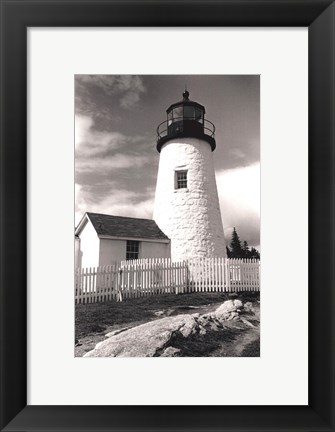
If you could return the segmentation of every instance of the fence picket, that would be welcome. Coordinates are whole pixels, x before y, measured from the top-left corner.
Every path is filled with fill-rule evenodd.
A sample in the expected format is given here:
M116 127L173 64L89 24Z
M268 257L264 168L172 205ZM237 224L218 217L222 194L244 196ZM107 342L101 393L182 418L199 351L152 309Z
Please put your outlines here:
M90 288L89 281L90 283L89 274L89 270L90 272L89 267L86 271L86 286L85 299L85 303L88 303L88 299L89 301L91 296L90 292Z

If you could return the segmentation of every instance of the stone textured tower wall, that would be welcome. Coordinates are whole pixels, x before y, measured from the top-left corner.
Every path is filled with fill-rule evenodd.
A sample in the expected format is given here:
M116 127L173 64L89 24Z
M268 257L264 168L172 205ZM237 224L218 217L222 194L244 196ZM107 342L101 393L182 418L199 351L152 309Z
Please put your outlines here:
M195 138L179 138L169 141L162 146L157 180L154 213L153 218L161 229L171 240L171 258L175 261L191 258L202 257L226 257L226 249L213 162L213 156L210 145L205 141ZM187 170L187 189L175 189L175 170Z

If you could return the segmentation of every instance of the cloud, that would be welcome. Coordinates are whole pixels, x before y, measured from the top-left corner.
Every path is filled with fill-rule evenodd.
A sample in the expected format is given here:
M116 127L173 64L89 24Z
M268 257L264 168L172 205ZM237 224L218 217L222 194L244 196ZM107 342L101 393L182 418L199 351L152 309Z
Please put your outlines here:
M143 166L148 163L148 158L144 156L134 154L132 155L127 155L119 153L117 154L107 155L103 157L76 158L76 174L90 173L103 176L111 173L113 169L139 168Z
M260 241L260 163L255 163L245 167L240 167L232 169L219 171L216 175L221 211L227 243L231 241L231 232L235 226L241 240L246 240L250 246L258 246Z
M144 154L138 154L132 150L134 144L141 142L145 138L137 136L127 136L119 132L107 131L100 131L95 128L94 120L89 116L75 115L75 134L76 162L75 164L76 174L85 173L109 173L111 169L139 168L149 162L150 158Z
M142 78L138 76L130 76L125 75L118 78L119 80L118 85L121 91L126 91L123 95L120 100L120 104L122 108L128 109L134 106L139 102L141 94L147 90L144 86Z
M141 93L146 91L143 81L142 77L135 75L101 75L76 75L76 83L83 86L85 85L89 85L97 87L101 89L106 93L110 95L113 94L127 92L129 91L134 92Z
M141 95L146 92L142 77L135 75L123 75L119 76L111 75L76 75L75 79L76 89L76 108L81 112L89 112L96 111L96 107L93 99L94 99L98 92L108 96L117 96L119 99L119 105L125 109L129 109L135 106L140 100Z
M244 159L246 156L245 152L241 149L237 147L233 148L228 150L229 153L234 159L239 160Z
M115 149L123 145L127 140L126 136L118 132L104 131L100 131L94 128L94 121L92 117L83 115L75 115L75 145L78 156L91 156L104 154L112 149Z
M121 107L128 109L136 104L140 99L140 97L138 93L134 92L128 92L121 98L120 103Z
M76 226L86 211L122 216L144 218L152 219L152 215L154 200L154 189L148 188L142 193L137 193L132 191L126 190L111 189L105 196L100 199L92 193L90 187L85 187L76 183L75 192L76 190Z

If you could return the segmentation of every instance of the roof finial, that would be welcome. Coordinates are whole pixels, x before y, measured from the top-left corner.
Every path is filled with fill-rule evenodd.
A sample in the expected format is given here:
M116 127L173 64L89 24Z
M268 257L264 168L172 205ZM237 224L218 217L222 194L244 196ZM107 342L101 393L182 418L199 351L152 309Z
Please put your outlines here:
M186 82L185 83L185 90L182 95L183 95L183 100L189 100L189 92L187 91Z

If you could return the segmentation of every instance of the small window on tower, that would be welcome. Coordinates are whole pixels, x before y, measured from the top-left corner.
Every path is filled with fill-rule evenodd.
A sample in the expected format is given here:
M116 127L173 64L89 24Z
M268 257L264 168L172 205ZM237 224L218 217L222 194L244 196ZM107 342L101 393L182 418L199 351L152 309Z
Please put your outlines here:
M129 240L127 240L126 251L126 260L138 259L139 257L139 241Z
M176 185L175 183L176 189L188 188L187 187L187 171L185 170L181 171L176 171Z

